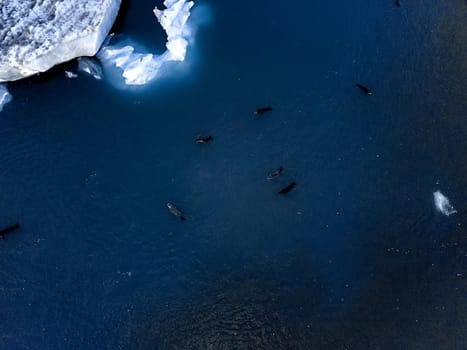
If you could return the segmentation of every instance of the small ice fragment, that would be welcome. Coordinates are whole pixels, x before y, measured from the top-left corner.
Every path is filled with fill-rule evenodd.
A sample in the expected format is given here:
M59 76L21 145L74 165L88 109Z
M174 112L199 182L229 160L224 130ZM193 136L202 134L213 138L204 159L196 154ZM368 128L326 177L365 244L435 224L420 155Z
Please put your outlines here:
M78 68L79 70L88 74L98 80L101 80L103 76L102 69L97 61L93 59L86 57L82 57L78 58Z
M78 76L78 75L70 71L65 71L65 74L67 78L77 78Z
M7 88L6 84L0 84L0 112L3 110L3 106L10 102L12 98L12 96L9 92Z
M447 216L457 213L457 209L456 211L453 206L450 204L449 199L445 196L438 190L439 191L437 191L433 193L435 205L438 211Z

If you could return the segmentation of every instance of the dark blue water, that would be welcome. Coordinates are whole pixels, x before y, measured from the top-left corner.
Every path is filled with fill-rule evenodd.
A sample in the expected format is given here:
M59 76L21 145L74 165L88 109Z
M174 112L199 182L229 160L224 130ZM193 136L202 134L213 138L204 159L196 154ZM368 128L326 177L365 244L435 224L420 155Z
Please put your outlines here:
M139 91L124 91L86 77L65 79L62 66L39 77L9 85L14 99L0 115L0 227L19 220L22 229L0 241L0 349L467 349L467 201L467 98L467 4L460 0L444 1L426 0L402 1L399 9L390 1L299 1L295 4L261 0L253 2L200 1L192 19L202 22L207 13L212 19L200 26L186 63L176 67L174 75ZM125 1L115 30L132 36L150 50L162 52L165 39L151 12L154 4L139 0ZM431 194L440 188L460 213L447 217L435 211ZM187 215L187 222L177 222L164 205L170 200ZM260 105L272 105L275 111L256 120L251 112ZM200 134L213 134L215 143L200 146L192 141ZM267 174L282 164L286 171L274 182L265 181ZM276 192L293 180L298 187L282 198ZM353 86L360 81L375 92L368 98Z

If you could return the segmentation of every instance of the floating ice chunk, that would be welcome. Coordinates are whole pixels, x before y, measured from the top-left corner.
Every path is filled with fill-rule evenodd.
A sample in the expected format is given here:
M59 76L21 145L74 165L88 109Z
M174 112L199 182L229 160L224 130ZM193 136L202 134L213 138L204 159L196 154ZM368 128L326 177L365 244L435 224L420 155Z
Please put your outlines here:
M133 55L132 60L129 60L125 66L124 71L122 75L126 83L130 85L143 85L155 78L158 72L161 65L163 61L155 59L152 54L137 54L137 53Z
M155 77L162 63L159 59L151 54L134 53L134 48L129 45L119 48L116 46L108 45L110 46L104 46L98 54L98 57L104 66L115 66L119 68L123 71L122 76L124 78L127 85L144 85Z
M186 51L192 31L187 25L187 21L190 15L190 10L194 4L192 1L180 0L167 0L163 2L167 9L164 10L154 9L154 13L167 35L166 51L161 55L156 55L149 53L137 53L132 45L123 46L116 44L111 44L112 34L106 41L97 55L104 67L116 67L122 70L122 75L127 85L143 85L154 79L158 74L161 67L165 62L176 61L183 61L186 56Z
M457 213L458 212L454 208L450 203L448 198L441 193L440 191L437 191L433 193L435 205L438 211L447 216Z
M65 74L67 78L77 78L78 76L78 75L70 71L65 71Z
M186 54L186 50L188 43L188 39L191 35L191 30L186 24L190 15L190 10L194 4L192 1L178 0L165 0L164 2L165 10L160 10L155 7L153 11L159 22L167 34L167 41L166 45L169 55L169 60L184 61Z
M83 72L86 73L91 76L98 80L101 80L103 76L102 69L99 64L96 60L88 57L81 57L79 58L78 59L78 69Z
M3 106L10 102L12 100L12 96L9 92L6 86L6 84L0 84L0 112L3 110Z

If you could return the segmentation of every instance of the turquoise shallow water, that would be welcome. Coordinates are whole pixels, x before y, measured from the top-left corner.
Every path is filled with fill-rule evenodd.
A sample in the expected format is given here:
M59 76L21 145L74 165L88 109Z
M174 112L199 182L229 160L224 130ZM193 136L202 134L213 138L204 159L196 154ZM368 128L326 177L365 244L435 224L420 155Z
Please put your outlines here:
M0 115L0 225L20 220L23 228L0 243L0 349L462 349L466 347L466 196L467 103L464 95L467 85L467 7L464 2L406 1L397 9L392 2L357 2L298 2L296 7L273 1L196 3L208 7L211 20L200 26L186 63L176 67L173 75L142 90L123 91L91 78L65 79L63 69L74 68L72 64L9 86L14 98ZM125 2L115 29L133 37L150 50L162 51L165 39L151 12L154 5L137 0ZM432 193L440 188L460 213L446 218L434 209ZM169 201L177 205L188 218L183 224L171 216L164 204ZM273 112L256 120L251 112L261 105L273 105ZM266 175L281 164L286 170L275 182L266 182ZM213 144L199 145L192 141L201 133L215 136ZM293 180L298 186L284 198L276 192ZM360 81L375 92L368 98L353 86ZM194 18L200 20L206 12L194 9Z

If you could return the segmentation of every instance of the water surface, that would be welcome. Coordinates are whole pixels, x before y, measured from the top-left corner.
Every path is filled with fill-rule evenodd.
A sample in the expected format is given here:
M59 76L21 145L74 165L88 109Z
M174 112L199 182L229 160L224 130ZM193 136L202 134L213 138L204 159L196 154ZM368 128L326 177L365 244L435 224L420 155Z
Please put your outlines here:
M124 91L87 77L65 79L62 66L44 75L9 85L14 99L0 115L0 223L3 227L19 219L23 228L0 242L0 349L462 349L467 347L466 258L467 116L467 4L462 1L402 1L399 9L391 2L299 1L296 5L260 0L253 3L203 1L196 4L209 7L212 21L200 27L186 63L174 68L176 73L142 90ZM115 29L132 36L150 50L163 52L165 39L152 14L153 4L135 0L125 2ZM432 193L440 189L460 212L447 218L435 211ZM183 224L171 216L164 205L170 200L188 216ZM282 164L286 171L272 183L265 180L267 174ZM199 145L192 141L201 133L215 136L213 144ZM270 104L274 111L254 120L252 110ZM282 198L276 192L293 180L298 187ZM370 98L353 87L359 81L374 91Z

